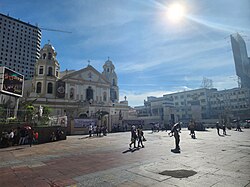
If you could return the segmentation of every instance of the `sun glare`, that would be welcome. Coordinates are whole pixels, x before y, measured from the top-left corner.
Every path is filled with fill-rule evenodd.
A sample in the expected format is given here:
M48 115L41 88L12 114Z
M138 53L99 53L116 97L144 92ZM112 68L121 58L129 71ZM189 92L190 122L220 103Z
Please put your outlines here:
M176 3L171 5L170 5L167 10L167 13L168 17L171 21L176 22L180 21L183 17L185 13L185 9L184 8L181 4Z

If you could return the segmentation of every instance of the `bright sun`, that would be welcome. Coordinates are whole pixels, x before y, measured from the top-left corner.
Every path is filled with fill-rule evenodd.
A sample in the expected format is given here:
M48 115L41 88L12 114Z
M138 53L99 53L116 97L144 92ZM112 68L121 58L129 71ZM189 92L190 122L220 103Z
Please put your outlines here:
M170 5L167 10L167 13L168 17L171 21L176 22L180 21L183 17L185 13L185 9L184 8L181 4L176 3L171 5Z

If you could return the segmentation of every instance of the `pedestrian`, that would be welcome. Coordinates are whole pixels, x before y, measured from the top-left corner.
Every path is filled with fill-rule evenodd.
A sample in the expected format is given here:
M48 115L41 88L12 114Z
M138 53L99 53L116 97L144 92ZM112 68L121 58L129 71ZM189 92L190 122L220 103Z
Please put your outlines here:
M34 138L34 133L33 129L29 129L28 132L28 142L31 148Z
M25 144L26 134L25 128L23 126L20 130L20 134L19 145L21 145Z
M238 119L237 121L236 125L237 123L236 131L238 131L242 132L240 125L240 123Z
M175 149L171 149L172 152L176 153L180 153L180 145L179 147L180 140L180 136L179 134L181 129L181 125L179 121L178 123L174 124L174 126L172 128L170 133L169 134L170 136L174 136L175 140Z
M226 135L226 125L224 123L222 127L223 131L223 135Z
M91 124L89 127L89 137L93 136L92 135L92 131L93 129Z
M143 133L142 128L137 127L139 128L137 129L138 143L138 147L141 147L144 148L143 141L142 143L143 137ZM140 146L140 145L141 145L142 146Z
M134 144L134 148L136 148L136 143L137 137L136 130L134 126L132 126L131 133L131 141L129 145L130 149L131 149L132 144Z
M15 145L14 144L14 131L12 128L10 132L8 135L8 140L9 146Z
M35 143L38 144L38 142L39 134L37 130L34 134Z
M99 125L97 125L96 128L96 135L98 138L99 134Z
M194 139L196 138L195 135L195 122L192 120L191 119L188 127L189 127L191 137Z
M220 137L220 129L219 122L216 122L217 135L218 134Z

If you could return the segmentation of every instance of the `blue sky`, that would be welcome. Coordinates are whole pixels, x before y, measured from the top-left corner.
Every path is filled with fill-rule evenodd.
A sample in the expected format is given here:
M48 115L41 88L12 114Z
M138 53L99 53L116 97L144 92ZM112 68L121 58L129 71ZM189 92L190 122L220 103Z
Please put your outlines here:
M234 63L229 35L236 32L242 34L246 42L249 56L250 56L250 0L194 0L178 1L179 3L184 5L186 12L185 16L177 23L171 22L166 15L171 4L176 1L170 0L49 0L0 0L0 12L41 27L69 31L73 33L49 32L42 29L42 46L50 40L57 52L57 58L61 66L61 70L78 70L87 66L89 59L92 66L101 72L104 62L110 57L115 66L120 90L120 101L126 95L130 106L143 105L143 100L150 96L160 97L164 94L186 90L200 88L203 77L213 80L214 87L220 90L233 88L237 86Z

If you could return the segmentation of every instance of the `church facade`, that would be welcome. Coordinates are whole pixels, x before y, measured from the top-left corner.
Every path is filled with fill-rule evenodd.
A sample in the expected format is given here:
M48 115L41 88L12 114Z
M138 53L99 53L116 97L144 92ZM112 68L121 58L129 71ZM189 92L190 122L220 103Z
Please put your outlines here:
M60 72L60 65L56 58L57 54L54 48L51 44L47 44L40 50L40 57L35 66L35 74L31 83L31 87L27 86L25 98L26 101L33 101L34 107L45 106L52 108L52 116L67 116L68 125L72 128L75 133L82 133L87 130L75 124L76 119L92 119L97 121L97 125L105 125L110 132L113 124L121 123L121 120L127 117L129 109L128 102L126 100L119 102L119 94L118 79L115 71L115 67L109 58L104 64L102 73L98 72L93 66L89 65L82 69L75 71L68 71Z

